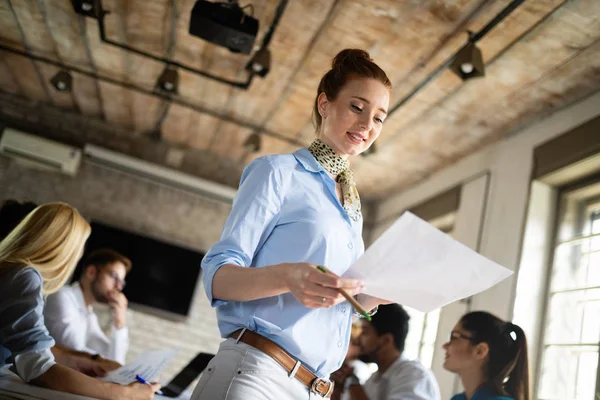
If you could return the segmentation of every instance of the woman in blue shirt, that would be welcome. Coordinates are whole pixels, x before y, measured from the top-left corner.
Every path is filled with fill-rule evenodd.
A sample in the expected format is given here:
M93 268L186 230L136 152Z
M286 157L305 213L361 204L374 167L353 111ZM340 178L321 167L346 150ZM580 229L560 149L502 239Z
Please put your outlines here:
M158 384L148 385L137 383L126 386L100 381L78 371L94 374L100 372L93 362L69 354L69 350L56 347L44 324L43 314L44 296L58 291L70 277L83 252L84 244L90 233L90 226L75 209L64 203L50 203L38 207L26 216L0 243L0 367L12 363L12 369L26 382L60 391L102 399L130 399L149 400L153 398L153 392L159 388Z
M203 374L192 398L205 400L300 399L329 397L333 388L327 377L343 363L349 342L353 309L335 289L343 288L358 299L367 310L374 308L383 301L361 294L362 282L340 277L364 251L360 202L347 159L366 151L380 134L389 104L391 84L385 73L361 50L344 50L334 58L332 68L323 77L318 88L313 111L318 138L311 145L292 154L273 155L256 159L244 171L233 207L224 227L220 241L211 248L202 262L204 286L209 300L217 309L218 324L222 337L227 338ZM318 272L317 265L326 266L331 273Z
M529 400L529 387L527 345L525 334L520 327L510 322L506 322L489 313L480 311L465 314L451 332L450 341L443 346L446 351L444 368L459 375L466 392L454 396L451 400Z

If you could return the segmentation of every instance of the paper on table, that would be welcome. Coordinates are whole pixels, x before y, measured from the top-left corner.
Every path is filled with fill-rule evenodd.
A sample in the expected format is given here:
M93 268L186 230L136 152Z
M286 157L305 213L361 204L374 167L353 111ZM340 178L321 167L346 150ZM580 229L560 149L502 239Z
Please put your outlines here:
M366 294L392 301L425 312L430 311L455 301L481 292L502 281L512 274L512 271L489 260L455 240L409 212L406 212L370 246L360 259L355 262L343 276L361 279L365 282Z
M159 374L173 357L175 355L175 351L155 351L145 352L139 355L131 362L117 369L112 371L103 378L103 380L126 385L136 381L135 375L139 375L147 381L151 382L155 380Z

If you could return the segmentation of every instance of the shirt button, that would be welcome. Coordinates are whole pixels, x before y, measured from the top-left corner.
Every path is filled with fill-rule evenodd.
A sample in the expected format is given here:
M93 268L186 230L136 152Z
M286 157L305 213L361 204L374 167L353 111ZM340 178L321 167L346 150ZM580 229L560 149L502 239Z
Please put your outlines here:
M341 312L344 313L345 313L346 309L346 307L344 306L341 307Z
M352 243L348 243L348 248L351 249L353 248L353 244Z
M338 347L342 347L342 342L340 341L338 341L337 345Z

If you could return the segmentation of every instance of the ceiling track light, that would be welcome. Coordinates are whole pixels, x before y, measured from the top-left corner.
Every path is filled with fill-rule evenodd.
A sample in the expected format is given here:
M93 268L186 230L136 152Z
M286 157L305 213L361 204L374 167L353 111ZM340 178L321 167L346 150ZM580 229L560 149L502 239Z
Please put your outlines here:
M469 32L469 41L455 56L450 66L450 69L463 80L467 80L473 78L485 76L485 67L482 56L482 52L472 41L473 36L472 32Z
M259 20L252 15L246 14L244 8L251 8L253 15L254 8L251 3L241 8L237 1L232 1L216 2L205 0L197 0L191 12L189 27L190 34L217 45L227 48L234 53L250 54L254 46L254 43L259 30Z
M167 66L158 79L155 88L160 91L166 94L178 94L178 88L179 78L177 70Z
M268 48L262 48L255 53L247 64L245 68L248 71L252 74L255 74L263 78L267 75L270 69L271 61L271 54Z
M53 76L50 80L51 84L53 85L56 90L63 92L72 90L72 77L70 73L64 70L61 70Z
M81 15L94 18L97 18L98 14L97 13L97 9L95 4L95 0L71 0L72 5L75 12Z
M247 152L252 153L256 153L260 151L261 149L261 142L262 140L260 134L256 133L253 133L246 139L243 145L243 146Z
M251 54L258 31L258 20L244 11L247 7L251 9L251 14L254 14L253 6L249 4L240 8L237 0L219 1L196 0L190 17L189 34L196 36L225 47L234 52L246 54ZM96 19L98 23L98 35L102 43L110 45L145 58L160 62L165 65L216 81L228 85L245 90L249 89L253 80L256 75L264 77L270 68L270 53L266 59L258 60L262 63L252 63L259 72L249 72L245 80L236 81L210 73L176 61L154 55L143 50L114 40L107 36L105 24L105 17L111 12L104 9L102 0L72 0L73 9L78 14ZM267 29L259 48L263 50L267 48L287 6L290 0L280 0L271 23Z

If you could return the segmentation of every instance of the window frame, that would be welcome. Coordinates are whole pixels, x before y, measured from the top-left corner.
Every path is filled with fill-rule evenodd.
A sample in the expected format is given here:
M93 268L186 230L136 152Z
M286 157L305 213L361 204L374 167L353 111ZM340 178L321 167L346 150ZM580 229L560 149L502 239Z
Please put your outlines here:
M537 345L537 357L535 361L538 372L532 386L533 391L532 397L537 400L557 400L550 398L539 397L543 376L542 371L546 348L552 344L547 343L546 336L548 329L550 303L554 294L566 292L566 290L552 291L553 276L556 258L556 253L559 247L567 242L589 235L573 235L567 240L560 240L560 229L565 222L566 207L569 195L578 190L595 186L600 186L600 173L558 188L555 217L552 235L552 244L549 250L550 254L548 261L546 278L544 284L544 292L542 302L543 314L540 321L539 330L539 341ZM587 200L583 210L578 210L574 231L578 233L583 231L584 225L588 219L588 214L593 214L592 208L597 207L598 219L600 219L600 194ZM594 396L600 392L600 335L597 343L589 343L598 349L598 361L596 373L596 383L594 391ZM595 286L567 290L572 292L583 291L596 288ZM577 343L573 347L586 347L587 343Z

